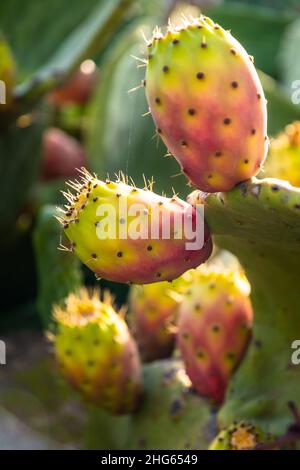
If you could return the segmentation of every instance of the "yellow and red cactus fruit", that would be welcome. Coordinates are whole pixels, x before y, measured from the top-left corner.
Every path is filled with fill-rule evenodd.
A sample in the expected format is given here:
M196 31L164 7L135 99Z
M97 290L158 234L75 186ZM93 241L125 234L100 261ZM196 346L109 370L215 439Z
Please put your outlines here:
M140 189L131 185L122 177L115 182L109 180L101 181L84 170L81 182L71 183L77 194L65 193L69 203L60 220L64 227L66 235L72 244L72 248L79 257L98 277L122 283L131 282L137 284L145 284L175 279L187 270L204 262L211 255L212 243L209 231L199 213L194 207L175 196L171 198L163 197L154 193L147 187ZM185 225L188 221L192 229L190 235L186 236ZM183 229L176 231L178 221ZM169 232L164 231L169 227Z
M97 290L90 293L84 287L75 294L70 294L65 301L65 307L54 306L54 317L57 322L57 332L53 339L56 357L64 376L72 386L76 389L87 399L113 414L124 414L132 412L137 408L141 396L142 386L140 361L136 344L129 331L121 310L118 314L114 309L110 295L106 292L102 301Z
M181 29L169 27L165 36L156 28L148 50L146 81L146 95L157 130L170 152L178 160L183 172L197 188L207 192L228 191L238 183L251 177L259 172L267 152L267 123L266 102L261 84L251 58L237 40L232 37L230 33L205 16L186 22Z
M175 346L175 325L177 317L177 312L181 297L170 282L161 282L140 286L132 286L130 293L130 305L129 322L134 335L137 341L143 362L149 362L158 359L166 358L170 356Z
M72 177L78 175L78 171L77 168L81 168L86 162L86 156L83 148L77 140L59 128L52 127L46 130L43 135L42 149L43 153L41 167L41 178L46 181L49 181L55 179Z
M296 121L286 126L284 131L278 134L275 138L271 140L268 156L261 174L262 177L280 178L279 179L287 180L292 186L300 187L300 121Z
M259 445L266 442L270 441L271 437L270 435L265 435L260 429L253 425L248 423L242 422L231 424L228 428L221 431L211 444L208 450L253 450Z
M178 331L177 336L179 348L185 364L187 373L190 378L194 388L198 393L209 398L218 403L223 401L229 379L241 360L247 347L250 337L252 322L252 309L249 297L249 284L243 273L237 271L218 270L214 268L202 267L197 270L189 272L192 277L190 285L179 308L178 321Z

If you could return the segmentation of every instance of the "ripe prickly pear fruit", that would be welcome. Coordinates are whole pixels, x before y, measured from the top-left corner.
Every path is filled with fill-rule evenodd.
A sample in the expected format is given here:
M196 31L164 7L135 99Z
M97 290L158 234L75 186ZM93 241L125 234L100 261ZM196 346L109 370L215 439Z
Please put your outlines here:
M97 290L90 294L83 288L76 294L69 294L65 302L65 307L54 306L54 317L57 322L57 333L53 339L56 357L66 379L85 397L111 413L118 414L126 414L136 410L141 396L141 372L139 356L135 342L131 336L121 311L117 314L113 307L111 299L108 293L103 294L105 298L101 301Z
M285 130L278 135L278 136L271 140L268 156L262 172L261 177L279 178L287 181L294 186L300 187L300 120L286 126Z
M219 403L223 401L229 379L241 360L248 344L252 320L252 309L249 297L249 286L248 282L242 273L234 271L219 271L215 268L200 268L191 273L192 280L179 309L177 338L182 357L185 363L187 372L197 392Z
M144 362L148 362L169 357L172 353L175 345L175 331L174 326L180 301L180 297L174 288L173 285L167 282L160 282L152 284L148 284L144 286L132 286L130 293L130 309L129 320L131 328L138 344L141 356Z
M43 152L41 168L41 178L44 180L49 181L54 179L72 177L78 175L78 171L77 168L81 168L86 162L86 157L83 148L77 140L60 129L55 127L47 129L44 133L42 147Z
M209 448L209 450L254 450L258 445L270 440L272 436L268 435L266 436L262 431L253 425L243 422L233 424L226 429L221 431L212 443Z
M213 248L209 232L199 212L192 206L176 197L168 198L157 195L147 188L139 189L126 183L124 178L114 182L108 180L102 182L84 170L81 183L71 183L77 194L66 193L69 204L60 220L64 227L66 235L72 243L75 252L83 262L100 277L117 282L143 284L175 279L187 270L200 264L208 258ZM191 229L187 237L185 229L188 222ZM179 220L184 230L180 230L177 224Z
M49 96L49 101L53 104L59 106L70 104L83 104L88 101L95 87L98 73L96 65L91 59L83 61L78 70L64 83L52 91Z
M183 172L197 188L207 192L228 191L236 184L257 174L265 158L267 150L267 123L266 103L260 81L251 59L241 45L226 31L207 17L202 16L189 22L181 29L173 29L170 25L164 37L157 28L149 45L146 78L146 93L149 106L159 134L169 150L179 162Z

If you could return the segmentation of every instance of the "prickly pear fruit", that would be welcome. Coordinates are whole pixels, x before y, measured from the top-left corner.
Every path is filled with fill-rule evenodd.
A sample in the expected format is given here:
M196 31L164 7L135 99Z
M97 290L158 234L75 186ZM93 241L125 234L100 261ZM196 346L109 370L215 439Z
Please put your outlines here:
M233 424L226 429L221 431L211 444L208 450L254 450L256 446L265 442L271 439L271 436L267 435L267 436L259 429L253 425L243 422Z
M74 251L84 263L100 277L117 282L132 282L136 284L144 284L173 279L178 277L189 268L197 266L208 258L213 248L209 232L198 211L194 207L174 196L171 199L157 195L148 189L139 189L126 183L125 179L114 182L108 180L102 182L84 170L81 183L71 183L77 194L65 193L69 203L61 219L66 235L73 244ZM178 219L185 229L187 220L193 228L186 237L186 230L178 230Z
M252 309L249 297L249 286L248 282L242 273L233 271L218 271L216 268L201 268L190 273L193 279L179 309L177 338L179 347L186 366L187 373L191 380L195 389L202 395L210 398L219 403L223 401L228 381L234 370L240 362L248 344L252 319Z
M83 149L79 142L73 137L67 134L59 128L49 128L44 132L42 148L43 152L41 168L41 178L47 181L59 178L63 178L72 177L78 175L78 171L77 168L81 168L86 162L86 157Z
M110 295L106 292L101 302L99 292L95 291L90 295L86 289L82 288L75 294L70 294L65 301L65 307L54 306L54 317L58 324L57 333L53 339L55 348L55 353L63 374L73 387L83 394L83 396L110 412L116 414L124 414L132 412L138 406L141 394L141 372L139 356L135 342L131 336L121 311L117 314L113 307Z
M177 314L180 298L173 285L167 282L157 282L159 283L150 284L143 286L132 286L130 293L130 307L129 320L131 328L138 344L141 356L144 362L149 362L158 359L166 358L170 356L175 346L175 332L174 325L176 321Z
M67 82L64 83L52 91L49 96L49 102L58 106L64 105L72 103L77 104L82 104L88 101L95 87L97 76L97 68L95 64L92 60L85 60L80 66L80 67Z
M236 184L257 174L265 158L267 150L266 103L261 84L251 59L241 45L226 31L207 17L202 16L185 24L182 29L175 29L170 26L164 37L159 30L155 30L149 49L146 77L146 93L149 106L159 134L169 150L178 161L182 169L193 185L206 192L228 191Z
M143 369L145 390L143 405L140 409L132 418L129 439L129 449L150 449L158 450L163 449L184 450L207 449L215 433L215 415L211 411L209 402L192 392L190 381L185 372L184 367L181 361L171 359L158 361L145 365Z
M300 187L300 120L286 126L285 131L280 133L278 136L271 140L268 156L261 174L261 177L279 178L287 181L294 186Z

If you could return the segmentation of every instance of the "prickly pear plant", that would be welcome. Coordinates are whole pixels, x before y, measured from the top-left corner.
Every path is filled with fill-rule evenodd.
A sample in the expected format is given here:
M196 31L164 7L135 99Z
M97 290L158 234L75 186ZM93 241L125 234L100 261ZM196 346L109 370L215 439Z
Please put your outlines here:
M285 130L271 140L269 149L268 158L261 174L261 177L279 178L287 181L291 184L298 187L300 186L300 122L296 121L286 126Z
M251 58L239 43L226 31L207 17L203 17L185 24L183 28L175 29L170 25L165 36L157 29L149 43L146 78L146 96L159 134L169 150L173 154L180 164L182 171L197 188L207 192L228 191L236 184L253 176L259 172L267 151L266 102L261 84Z
M142 408L132 418L128 448L133 449L207 449L211 436L215 436L216 428L215 418L208 403L192 391L190 381L185 372L184 367L180 360L172 360L156 361L144 367L144 376L145 394Z
M173 285L167 282L161 282L157 283L142 286L131 286L130 299L129 320L132 331L137 341L143 362L149 362L158 359L162 359L170 356L175 346L175 326L180 297Z
M126 414L135 410L139 404L141 396L141 371L139 358L136 345L123 318L124 312L117 313L112 305L112 300L108 292L104 293L104 298L100 301L99 292L95 291L91 294L84 287L75 294L71 294L67 297L64 307L54 306L54 317L57 323L57 332L53 338L56 357L63 374L70 383L74 387L87 399L114 414Z
M261 430L254 426L250 424L243 422L233 424L219 433L210 446L208 450L254 450L259 444L264 443L271 440L271 435L266 436Z
M216 269L203 267L190 273L192 280L179 308L178 321L178 343L186 368L187 373L190 378L195 389L202 395L210 398L219 403L223 401L229 379L243 357L250 338L252 319L252 310L249 298L249 285L243 273L228 271L217 271Z
M132 282L136 284L144 284L167 280L171 281L179 276L188 269L198 266L210 256L212 248L212 243L208 229L205 226L203 245L202 249L188 249L188 243L193 241L197 235L195 232L198 216L197 212L191 205L175 196L168 198L160 196L152 192L152 184L142 189L129 184L122 176L115 182L108 179L104 182L99 180L84 170L80 183L70 183L71 187L76 191L75 195L70 192L64 194L69 202L60 220L64 227L65 234L72 243L72 247L81 260L99 277L118 282ZM194 234L190 240L184 236L177 236L175 220L180 220L183 227L184 220L189 220ZM168 237L164 231L164 224L166 220L170 221ZM155 226L156 236L151 230Z

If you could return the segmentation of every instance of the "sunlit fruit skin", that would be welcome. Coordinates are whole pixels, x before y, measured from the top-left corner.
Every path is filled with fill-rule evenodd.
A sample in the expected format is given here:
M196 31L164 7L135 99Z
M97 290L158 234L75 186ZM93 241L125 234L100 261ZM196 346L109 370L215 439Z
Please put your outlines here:
M68 178L78 175L78 168L81 168L86 162L86 156L84 150L79 142L73 137L69 135L62 130L54 127L46 130L43 136L42 151L41 176L41 180L48 181L61 178Z
M199 394L207 397L218 403L223 402L228 382L232 374L240 362L246 350L250 337L252 322L252 309L249 297L249 285L243 274L236 272L218 271L204 266L190 273L192 281L179 308L178 319L178 331L177 335L178 345L185 364L187 373L195 389Z
M180 298L173 285L168 282L158 282L160 283L149 284L142 286L132 286L130 292L130 299L129 320L132 331L137 341L143 362L150 362L154 360L166 358L170 356L175 346L175 326Z
M168 198L157 195L148 188L140 189L130 185L122 178L114 182L109 180L101 181L84 170L81 183L70 184L78 194L65 193L69 203L60 220L76 254L98 277L117 282L126 283L145 284L175 279L188 269L199 265L211 255L212 243L209 231L203 220L198 230L203 230L203 246L198 249L192 249L187 245L188 241L183 230L178 238L174 232L174 222L176 218L182 220L183 226L185 216L196 229L196 224L199 219L195 208L177 197ZM162 226L168 217L170 221L170 237L164 238ZM131 236L132 223L139 227L136 239ZM142 208L142 214L137 215L130 215L130 210L135 208ZM112 221L112 226L116 228L114 234L107 225ZM157 239L153 233L153 224L156 228Z
M292 185L296 187L300 187L300 121L296 121L286 126L284 131L280 133L273 139L270 142L269 152L263 170L260 175L263 178L268 177L282 179L287 181Z
M57 322L57 332L53 340L57 360L63 374L70 384L76 389L88 400L114 414L126 414L135 410L139 404L142 390L141 370L139 356L135 342L130 333L122 313L117 313L112 305L111 300L107 293L104 297L104 301L100 300L98 291L91 294L83 288L75 294L69 294L63 307L54 306L54 317Z
M248 179L259 172L267 152L268 143L266 135L267 129L266 102L261 84L251 59L241 45L226 31L207 17L202 17L186 22L182 29L174 29L170 26L165 36L156 30L149 45L145 86L147 99L157 130L169 151L178 161L182 170L196 188L209 192L228 191L238 183Z
M16 64L14 59L13 54L8 44L0 32L0 93L0 113L9 111L12 109L14 102L13 89L16 82Z

